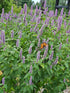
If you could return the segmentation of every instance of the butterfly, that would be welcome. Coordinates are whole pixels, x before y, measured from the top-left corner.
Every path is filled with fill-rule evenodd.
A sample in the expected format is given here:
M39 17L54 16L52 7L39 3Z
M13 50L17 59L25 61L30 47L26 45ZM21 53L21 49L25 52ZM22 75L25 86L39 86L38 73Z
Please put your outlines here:
M0 75L4 74L2 72L2 71L0 71Z
M48 46L48 44L44 42L41 44L40 50L41 49L42 49L47 46Z

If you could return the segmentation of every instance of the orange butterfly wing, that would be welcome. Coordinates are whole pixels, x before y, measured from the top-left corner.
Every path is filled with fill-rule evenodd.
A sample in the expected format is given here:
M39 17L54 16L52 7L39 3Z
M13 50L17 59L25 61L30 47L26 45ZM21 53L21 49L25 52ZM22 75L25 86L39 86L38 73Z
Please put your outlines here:
M44 41L44 43L42 43L40 49L41 49L47 46L48 44L47 45Z
M42 43L40 49L44 48L43 47L43 44Z

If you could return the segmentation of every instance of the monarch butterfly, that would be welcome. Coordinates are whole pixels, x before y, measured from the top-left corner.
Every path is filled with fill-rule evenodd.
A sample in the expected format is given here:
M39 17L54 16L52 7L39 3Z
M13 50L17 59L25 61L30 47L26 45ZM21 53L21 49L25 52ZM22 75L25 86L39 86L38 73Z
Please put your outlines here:
M44 42L43 44L42 42L40 49L44 48L45 47L49 45Z

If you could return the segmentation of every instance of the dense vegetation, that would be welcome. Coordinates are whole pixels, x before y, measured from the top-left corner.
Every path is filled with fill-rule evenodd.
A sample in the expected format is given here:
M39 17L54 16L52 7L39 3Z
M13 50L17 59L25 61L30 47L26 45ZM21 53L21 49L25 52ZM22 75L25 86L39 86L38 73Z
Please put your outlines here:
M47 9L46 7L43 14L40 8L36 7L36 9L33 14L33 9L31 5L31 11L27 13L27 6L25 3L24 8L25 9L22 8L19 14L13 13L13 6L9 13L4 13L4 9L2 9L2 12L0 20L0 93L5 93L3 92L12 93L12 91L15 93L36 93L41 89L39 88L44 88L44 89L43 93L58 93L62 91L67 87L65 86L70 86L70 43L70 10L67 15L66 13L65 15L63 7L60 13L59 16L57 15L58 11L56 10L54 14L54 11L48 11L48 7ZM41 44L46 42L46 46L45 47Z

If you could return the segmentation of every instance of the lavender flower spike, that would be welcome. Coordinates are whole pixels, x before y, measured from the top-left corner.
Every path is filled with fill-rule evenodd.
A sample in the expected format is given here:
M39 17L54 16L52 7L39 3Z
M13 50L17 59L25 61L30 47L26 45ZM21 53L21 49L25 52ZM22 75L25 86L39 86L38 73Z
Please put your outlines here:
M68 16L70 15L70 11L69 9Z
M37 63L39 61L40 57L40 51L38 51L37 56Z
M23 63L25 63L25 56L23 56Z
M46 0L45 0L44 4L44 8L46 8Z
M20 14L22 15L23 13L23 9L22 7Z
M30 85L32 85L32 77L31 75L29 82Z
M52 60L53 59L53 55L54 51L53 50L50 56L49 55L49 60Z
M19 34L19 38L22 38L22 31L20 31Z
M2 47L1 43L3 42L0 40L0 49Z
M46 46L43 57L44 59L47 55L48 49L48 46Z
M2 81L3 86L5 82L5 78L3 76Z
M25 2L24 7L24 13L28 14L27 13L27 4Z
M30 46L28 52L30 55L32 51L32 46Z
M14 36L14 31L12 29L11 34L11 38L15 37Z
M63 9L62 7L60 15L63 16L64 7Z
M51 51L53 49L53 45L51 45Z
M58 56L57 55L55 62L54 61L53 65L57 64L58 60Z
M11 14L13 14L13 5L11 9Z
M1 18L4 18L4 8L2 8L2 11Z
M64 20L64 28L66 28L66 20Z
M57 31L60 30L62 22L62 16L59 16L58 19L58 24Z
M66 40L68 45L68 38Z
M50 69L52 69L52 65L50 65Z
M65 84L65 77L63 81Z
M33 6L31 4L31 12L30 13L32 17L33 14Z
M4 44L5 44L5 32L3 31L1 31L1 39Z
M47 44L49 41L49 37L46 42Z
M55 16L57 16L58 10L56 8L55 12Z
M32 73L32 64L30 67L30 71L28 72Z
M38 43L38 47L40 47L40 39L39 37Z
M39 31L40 33L40 35L42 35L44 26L46 25L44 23Z
M21 47L20 54L20 59L22 59L22 49Z
M59 50L61 49L62 43L60 43Z
M19 47L19 39L17 39L16 43L16 47Z

